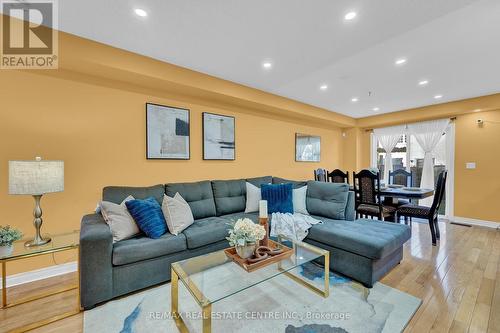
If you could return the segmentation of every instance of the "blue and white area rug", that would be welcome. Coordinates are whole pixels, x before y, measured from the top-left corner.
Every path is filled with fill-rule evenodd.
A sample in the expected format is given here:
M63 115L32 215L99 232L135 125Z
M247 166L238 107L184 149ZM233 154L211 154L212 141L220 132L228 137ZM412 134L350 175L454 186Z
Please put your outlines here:
M377 282L372 289L367 289L358 283L330 273L330 295L327 299L320 296L287 277L282 275L220 301L212 305L212 332L253 332L315 333L402 332L421 303L422 300ZM179 332L170 314L170 283L113 301L84 313L84 333L147 333L151 332L166 333ZM201 314L200 309L184 286L179 281L179 309L190 332L201 332ZM296 273L320 286L323 282L323 270L312 263L296 269Z

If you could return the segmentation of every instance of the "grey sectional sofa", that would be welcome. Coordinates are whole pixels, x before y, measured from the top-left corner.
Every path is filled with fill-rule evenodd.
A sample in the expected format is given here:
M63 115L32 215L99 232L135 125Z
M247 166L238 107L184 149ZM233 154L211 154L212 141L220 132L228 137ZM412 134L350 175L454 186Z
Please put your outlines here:
M295 188L308 184L306 204L309 212L324 223L312 227L305 241L330 251L330 266L332 270L350 277L369 287L402 260L402 245L410 238L410 229L404 225L371 220L354 220L354 193L350 192L347 185L311 181L307 182L293 181L268 176L248 179L204 181L192 183L180 183L142 187L104 187L102 200L119 203L130 194L138 199L153 197L161 204L164 193L172 197L178 191L191 207L196 222L177 236L167 233L159 239L150 239L143 235L113 244L110 230L100 214L85 215L82 219L80 237L80 266L81 306L86 309L119 296L170 280L170 263L229 247L226 236L229 222L246 216L257 222L258 213L244 213L246 202L245 180L257 186L267 183L293 182Z

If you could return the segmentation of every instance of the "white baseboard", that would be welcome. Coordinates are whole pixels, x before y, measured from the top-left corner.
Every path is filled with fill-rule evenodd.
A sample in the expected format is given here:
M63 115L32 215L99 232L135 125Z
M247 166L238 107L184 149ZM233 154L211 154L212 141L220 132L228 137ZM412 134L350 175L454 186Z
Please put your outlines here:
M492 228L498 229L500 226L500 222L498 222L483 220L455 216L455 217L449 219L451 223L452 222L455 222L473 225Z
M77 261L51 266L44 268L40 269L7 276L7 287L10 287L27 283L36 281L69 273L77 271ZM0 284L0 290L2 287Z

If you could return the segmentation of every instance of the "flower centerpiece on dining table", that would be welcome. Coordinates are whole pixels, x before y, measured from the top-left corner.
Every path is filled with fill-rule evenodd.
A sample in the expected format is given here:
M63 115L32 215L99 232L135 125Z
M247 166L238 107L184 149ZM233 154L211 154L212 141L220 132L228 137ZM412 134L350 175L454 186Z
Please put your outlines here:
M238 255L242 258L246 259L250 257L254 254L256 247L257 243L261 240L266 236L266 231L264 227L258 224L255 224L251 219L247 218L242 218L244 219L239 219L233 224L233 228L229 230L229 236L225 238L229 241L230 246L234 246Z

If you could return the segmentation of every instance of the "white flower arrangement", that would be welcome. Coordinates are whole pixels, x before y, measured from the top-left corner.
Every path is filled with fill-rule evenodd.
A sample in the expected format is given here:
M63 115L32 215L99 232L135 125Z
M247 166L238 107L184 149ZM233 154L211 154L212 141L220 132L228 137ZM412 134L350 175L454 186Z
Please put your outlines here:
M266 236L266 232L263 226L254 223L251 219L247 218L239 219L233 224L233 229L229 230L229 236L226 238L231 246L243 246L249 243L254 243L261 240Z

